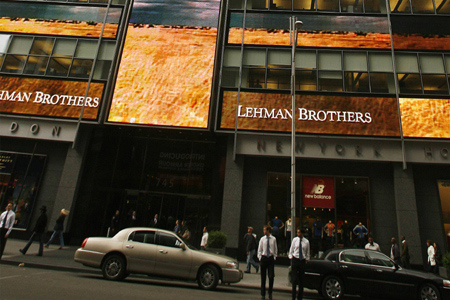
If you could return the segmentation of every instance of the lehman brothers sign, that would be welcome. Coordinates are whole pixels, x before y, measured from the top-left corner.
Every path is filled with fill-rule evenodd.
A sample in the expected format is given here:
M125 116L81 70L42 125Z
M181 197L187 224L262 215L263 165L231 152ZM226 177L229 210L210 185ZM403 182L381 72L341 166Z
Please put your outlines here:
M324 134L360 135L396 137L400 135L397 102L395 98L359 97L312 95L296 95L296 128L297 132ZM255 93L245 92L240 93L239 103L237 107L237 92L225 90L223 98L221 129L235 129L236 115L238 119L238 130L256 130L282 132L289 132L291 128L291 96L284 94Z
M85 106L83 119L96 119L103 91L104 84L100 83L91 83L87 97L85 97L87 82L43 79L1 76L0 77L0 113L22 114L55 117L78 118L83 106Z

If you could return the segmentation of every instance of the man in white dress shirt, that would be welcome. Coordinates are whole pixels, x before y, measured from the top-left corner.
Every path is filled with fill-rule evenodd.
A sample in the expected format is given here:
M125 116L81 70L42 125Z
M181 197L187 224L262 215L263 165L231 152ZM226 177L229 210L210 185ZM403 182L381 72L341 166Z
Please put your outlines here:
M374 242L373 237L370 236L368 240L369 242L365 245L365 249L368 250L378 251L381 252L380 246L376 243Z
M7 239L11 232L15 221L15 214L12 210L13 205L11 204L13 203L8 203L6 207L4 212L0 215L0 259L2 257L6 243Z
M290 248L289 255L289 259L291 259L292 279L292 299L295 300L297 295L297 299L303 299L303 293L304 279L306 264L310 259L310 246L309 241L303 236L304 232L297 228L297 236L293 240ZM299 286L297 294L296 288L297 284Z
M205 248L206 248L209 235L206 227L204 227L203 230L203 235L201 241L201 245L200 243L201 250L205 250Z
M265 299L266 283L266 274L268 275L269 281L269 286L268 291L269 299L272 299L272 295L274 279L275 276L274 271L274 262L276 259L278 251L276 238L271 235L271 230L270 226L265 225L263 229L264 235L260 240L258 250L257 256L260 261L261 275L261 299Z

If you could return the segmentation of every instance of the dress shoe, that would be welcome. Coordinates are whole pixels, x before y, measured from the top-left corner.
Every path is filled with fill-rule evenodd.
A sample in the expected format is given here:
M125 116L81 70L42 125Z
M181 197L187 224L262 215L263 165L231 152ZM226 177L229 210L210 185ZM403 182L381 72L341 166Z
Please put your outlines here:
M58 250L63 250L63 247L59 247Z
M18 250L24 255L26 254L23 250L23 249Z
M48 245L44 245L45 248L49 248L49 246Z

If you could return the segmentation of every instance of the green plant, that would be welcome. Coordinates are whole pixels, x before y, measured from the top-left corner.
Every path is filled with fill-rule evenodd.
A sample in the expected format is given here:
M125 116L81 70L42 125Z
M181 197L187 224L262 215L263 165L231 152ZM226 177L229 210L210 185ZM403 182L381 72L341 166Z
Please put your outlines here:
M212 248L224 248L226 244L227 240L227 237L225 233L221 231L210 231L209 234L208 238L207 247Z
M443 257L443 264L446 268L450 269L450 252L447 252Z

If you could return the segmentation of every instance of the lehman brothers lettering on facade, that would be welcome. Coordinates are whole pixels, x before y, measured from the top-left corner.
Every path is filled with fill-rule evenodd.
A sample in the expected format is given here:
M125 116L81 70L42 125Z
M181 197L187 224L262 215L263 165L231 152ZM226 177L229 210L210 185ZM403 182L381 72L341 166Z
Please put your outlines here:
M327 121L332 122L366 123L372 123L372 117L369 112L340 111L310 110L303 108L298 108L298 120L309 121L316 121L323 122ZM243 107L241 104L238 108L238 117L243 118L275 119L292 119L292 114L290 109L270 109L262 107Z
M99 97L89 97L69 95L49 94L44 93L40 91L32 92L28 93L24 92L17 92L15 91L11 93L6 90L0 90L0 100L7 101L24 102L28 103L31 101L32 103L52 105L79 106L98 107L100 101Z

